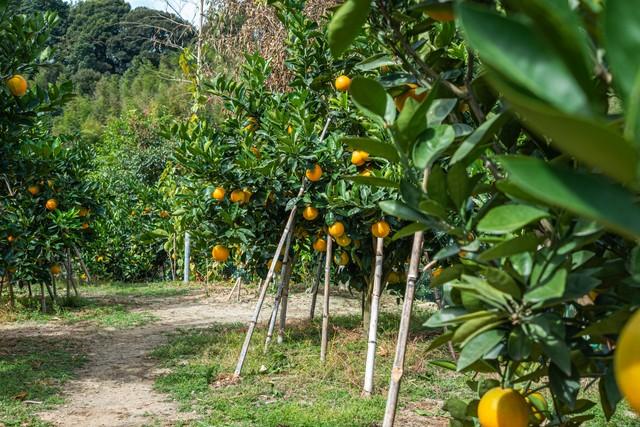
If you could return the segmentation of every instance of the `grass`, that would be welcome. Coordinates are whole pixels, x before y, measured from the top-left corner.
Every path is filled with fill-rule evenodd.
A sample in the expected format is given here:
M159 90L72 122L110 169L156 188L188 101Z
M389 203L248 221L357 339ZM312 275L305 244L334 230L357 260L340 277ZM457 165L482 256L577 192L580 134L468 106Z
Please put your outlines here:
M360 398L366 348L366 343L357 317L341 317L331 319L335 327L326 365L321 365L319 358L319 323L298 322L289 328L285 345L273 345L267 356L261 354L264 332L256 333L243 373L243 380L238 384L215 387L216 382L224 383L228 373L233 372L238 351L244 337L244 328L239 325L216 326L207 330L184 332L174 336L170 344L157 349L154 354L171 372L157 380L157 390L169 393L186 408L195 409L202 419L198 425L253 426L369 426L379 421L383 415L385 401L380 392L370 399ZM467 376L444 371L426 363L429 359L445 356L438 353L427 357L426 350L431 339L424 334L410 344L407 363L407 374L403 381L402 404L429 399L441 399L454 393L470 397L470 392L464 385ZM386 389L395 346L394 342L398 321L398 317L386 315L381 318L381 334L377 361L376 390ZM415 326L421 324L426 314L416 317ZM445 415L437 409L432 415Z
M154 354L170 372L156 380L156 388L177 400L185 410L195 410L200 417L196 426L328 426L378 426L384 412L385 398L395 346L395 336L399 320L395 316L383 315L381 320L375 382L376 394L370 399L360 398L366 350L366 343L357 317L332 318L331 323L335 326L329 349L327 364L322 366L319 360L319 323L299 322L290 327L284 345L274 345L266 356L261 351L265 336L263 327L255 334L241 382L232 385L228 380L233 371L245 331L244 325L218 325L206 330L183 331L173 336L170 343L157 349ZM403 414L418 425L435 425L436 419L445 426L447 415L438 404L420 405L434 400L440 402L450 397L468 400L475 396L466 383L471 377L432 366L430 360L448 358L449 354L437 350L429 354L426 349L433 338L418 330L427 315L423 313L414 318L412 338L408 350L400 402L401 407L413 405ZM607 423L598 405L590 411L596 418L583 425L589 427L638 427L640 420L622 403L613 419ZM587 396L598 400L590 391Z
M59 394L61 386L71 377L74 370L83 364L85 360L84 356L77 354L75 350L75 343L69 340L51 339L36 337L22 337L14 342L7 340L8 346L0 350L0 425L8 427L27 426L38 427L48 425L36 417L34 412L50 408L61 403L62 399Z

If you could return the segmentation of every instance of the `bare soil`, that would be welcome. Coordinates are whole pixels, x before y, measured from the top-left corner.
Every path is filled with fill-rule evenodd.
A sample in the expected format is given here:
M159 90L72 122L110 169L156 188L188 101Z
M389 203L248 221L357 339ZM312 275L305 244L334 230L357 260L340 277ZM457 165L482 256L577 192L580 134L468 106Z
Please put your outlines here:
M168 334L183 329L210 327L212 323L246 323L252 315L255 305L255 295L246 295L238 302L234 298L228 303L226 296L229 289L219 288L208 297L198 290L187 295L167 298L126 298L126 304L136 306L135 310L148 312L159 318L156 322L132 329L122 330L100 327L88 321L70 325L55 321L44 324L23 323L0 326L0 347L9 348L19 340L68 341L73 343L78 352L88 355L88 361L65 386L63 393L66 402L52 410L39 413L40 418L57 426L112 427L147 426L171 426L182 423L187 424L196 418L196 413L180 412L176 403L153 389L154 379L163 372L149 355L153 349L167 342ZM331 299L331 315L360 313L359 301L353 297L335 295ZM289 295L289 318L306 318L308 314L310 295L303 293ZM425 424L426 417L416 420L414 410L400 414L401 425L419 425L443 425L440 420L432 419ZM261 321L266 321L272 304L268 299L263 307ZM321 298L317 299L316 316L321 312ZM395 305L391 300L383 305Z

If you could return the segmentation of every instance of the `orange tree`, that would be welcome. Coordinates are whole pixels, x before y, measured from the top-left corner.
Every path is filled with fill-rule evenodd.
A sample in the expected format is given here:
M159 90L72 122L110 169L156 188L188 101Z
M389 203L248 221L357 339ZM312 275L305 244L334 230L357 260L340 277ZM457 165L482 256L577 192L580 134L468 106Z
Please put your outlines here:
M45 88L31 86L28 80L48 60L47 39L57 19L55 14L48 13L31 16L15 15L4 2L0 2L0 78L2 82L0 89L0 177L2 184L0 191L0 272L3 286L8 284L12 305L14 301L14 283L27 286L31 294L31 283L50 284L52 275L58 274L66 251L79 246L91 229L91 200L86 196L91 190L83 179L89 164L89 153L66 138L51 136L46 129L48 116L70 98L70 86L66 84L59 86L51 85Z
M393 77L355 77L349 92L363 113L378 123L367 138L345 138L344 143L399 164L403 172L397 198L379 204L385 213L412 222L399 236L425 231L425 268L430 271L430 284L442 291L444 305L425 326L445 329L433 346L452 343L456 359L433 362L439 366L476 375L469 384L478 397L467 402L453 396L445 404L455 426L579 425L593 418L594 398L609 419L623 396L636 411L640 411L638 336L640 293L637 240L640 235L640 209L637 204L638 172L637 91L640 67L630 53L640 42L632 30L640 25L638 11L628 1L608 0L604 10L598 2L538 1L429 1L424 2L347 0L331 19L329 39L334 56L353 55L358 45L349 50L352 41L384 39ZM401 106L387 82L394 77L414 83ZM386 408L385 425L392 423L395 402Z
M375 75L380 74L363 56L335 63L330 55L325 32L302 13L303 2L274 5L289 35L286 47L291 80L287 91L269 90L267 86L270 70L268 62L257 55L248 55L237 82L222 75L204 83L197 97L202 100L221 99L225 108L222 120L214 123L194 115L188 123L175 125L171 132L180 141L176 154L175 214L181 231L189 230L195 237L193 242L196 252L206 256L216 244L230 248L229 265L244 269L246 273L265 273L290 209L297 203L299 210L294 243L302 266L306 266L318 249L323 250L321 242L332 225L340 222L345 230L336 243L336 263L344 264L337 278L357 290L370 291L373 256L371 225L383 218L377 203L391 196L390 189L376 189L362 183L361 178L386 182L384 177L399 176L401 168L392 165L382 156L369 156L364 151L355 153L339 141L341 135L365 134L371 122L362 122L363 115L353 106L345 90L349 80L346 76L334 81L339 76L359 68ZM408 249L407 245L389 241L389 256L386 262L386 271L395 286L402 275ZM307 190L300 199L295 198L306 174L308 180ZM398 219L389 218L394 229L402 228ZM370 54L375 50L363 44L362 49ZM324 140L319 139L326 125L328 131ZM170 237L170 233L159 231L158 235Z

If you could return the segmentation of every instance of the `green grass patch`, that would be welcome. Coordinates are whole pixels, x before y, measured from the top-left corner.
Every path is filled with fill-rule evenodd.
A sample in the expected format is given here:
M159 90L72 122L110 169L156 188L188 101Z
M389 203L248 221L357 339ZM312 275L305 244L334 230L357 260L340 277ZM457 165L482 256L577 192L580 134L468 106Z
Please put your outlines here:
M37 418L34 413L63 403L59 394L62 385L72 376L73 371L82 365L85 361L85 357L74 351L75 344L66 340L33 337L26 337L13 340L4 341L5 348L0 349L0 424L7 427L30 426L36 427L48 425Z
M334 329L326 365L321 364L319 358L320 327L318 322L298 322L288 328L285 345L274 344L267 355L261 354L265 335L263 328L254 335L253 343L243 372L243 381L234 385L224 385L225 379L234 369L237 355L244 338L244 327L240 325L221 325L205 330L184 332L174 336L170 343L156 350L153 354L171 369L170 373L158 379L156 385L159 390L170 394L187 408L194 408L201 416L203 425L248 426L369 426L380 421L384 411L385 401L380 391L387 388L395 346L395 336L399 321L396 316L383 315L380 322L381 332L378 349L375 396L369 399L360 398L366 350L366 342L358 317L339 317L331 319ZM446 356L436 351L432 356L425 353L431 337L416 331L425 318L424 314L416 317L414 324L414 334L418 339L410 343L403 387L401 404L427 399L442 399L447 395L471 396L464 383L468 376L444 371L429 364L428 360Z
M180 282L155 282L133 283L110 282L83 289L90 295L101 295L127 297L152 298L172 297L185 295L195 290L203 288L201 285L193 284L184 284Z

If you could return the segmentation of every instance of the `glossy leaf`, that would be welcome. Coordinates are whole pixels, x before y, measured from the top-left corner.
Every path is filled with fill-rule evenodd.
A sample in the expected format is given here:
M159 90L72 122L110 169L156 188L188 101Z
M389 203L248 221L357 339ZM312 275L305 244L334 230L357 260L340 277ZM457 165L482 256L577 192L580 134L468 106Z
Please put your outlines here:
M462 350L459 356L456 369L460 371L471 365L482 357L496 346L505 336L505 331L495 329L483 333L477 336L467 343Z
M455 133L452 127L447 125L441 125L434 128L431 128L421 134L413 148L413 161L416 168L423 169L432 165L438 158L451 144L454 141Z
M349 91L355 103L363 113L373 118L377 118L389 124L394 122L396 114L396 108L392 98L387 93L383 87L377 81L370 79L361 77L357 77L352 80Z
M371 155L377 157L381 157L393 162L399 161L399 157L397 151L394 146L372 138L366 138L351 137L347 138L344 138L340 141L355 150L361 150L365 151Z
M607 57L607 61L612 71L613 77L613 84L619 89L619 93L625 101L630 102L636 80L640 70L640 59L637 54L640 43L640 8L633 2L626 0L607 0L604 16L603 34Z
M479 222L477 226L478 231L493 234L506 234L520 229L525 226L548 216L546 211L528 205L511 204L496 207L490 210Z
M328 41L331 52L334 57L338 57L348 48L358 35L367 19L371 5L371 0L346 0L340 8L334 13L328 26Z
M485 262L500 258L507 257L526 252L536 251L535 250L540 242L540 238L535 235L535 233L528 233L521 236L516 237L497 244L491 247L480 254L477 259L480 261Z

